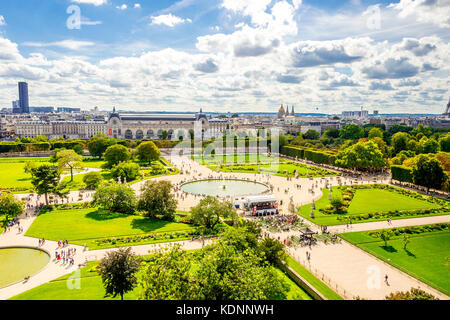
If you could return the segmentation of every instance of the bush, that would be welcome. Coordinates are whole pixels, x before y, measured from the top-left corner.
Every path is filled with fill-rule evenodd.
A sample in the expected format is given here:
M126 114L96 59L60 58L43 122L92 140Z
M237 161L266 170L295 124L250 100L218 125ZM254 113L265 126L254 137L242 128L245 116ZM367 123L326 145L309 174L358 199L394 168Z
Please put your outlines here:
M98 172L88 172L90 173L86 173L83 178L83 182L85 183L87 189L92 190L93 190L97 189L100 185L102 181L102 177L100 173Z
M104 209L116 212L125 213L130 214L134 212L136 204L136 197L132 189L124 185L115 185L113 186L100 187L94 195L93 203Z
M134 180L140 175L141 171L140 167L138 164L131 162L121 162L112 168L111 172L112 176L116 179L120 176L122 181L124 181L125 177L127 181L131 181Z
M404 166L398 165L392 165L391 168L392 179L403 182L406 182L413 183L412 169L409 168Z

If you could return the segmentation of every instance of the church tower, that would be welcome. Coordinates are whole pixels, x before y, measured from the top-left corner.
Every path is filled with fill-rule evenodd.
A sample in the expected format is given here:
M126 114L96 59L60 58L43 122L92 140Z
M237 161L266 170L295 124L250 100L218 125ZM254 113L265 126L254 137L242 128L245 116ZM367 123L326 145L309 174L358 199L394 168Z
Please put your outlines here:
M291 106L291 116L295 116L294 107L295 106Z
M278 111L278 118L284 118L285 114L285 111L282 103L281 106Z

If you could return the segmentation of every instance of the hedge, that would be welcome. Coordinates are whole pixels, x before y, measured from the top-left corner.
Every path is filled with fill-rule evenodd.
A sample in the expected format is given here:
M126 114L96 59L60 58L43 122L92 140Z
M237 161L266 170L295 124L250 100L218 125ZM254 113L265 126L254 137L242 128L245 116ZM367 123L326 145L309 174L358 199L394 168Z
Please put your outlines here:
M281 154L286 155L292 157L296 157L308 160L316 163L334 165L336 157L334 153L328 151L324 151L316 150L309 148L295 146L283 146L281 149Z
M12 142L0 142L0 153L17 152L47 151L57 149L71 149L77 145L81 145L83 147L84 145L82 141L69 141L71 142L63 141L52 142L36 142L32 143Z
M413 183L412 169L404 166L398 165L392 165L391 167L392 179L403 182L406 182Z

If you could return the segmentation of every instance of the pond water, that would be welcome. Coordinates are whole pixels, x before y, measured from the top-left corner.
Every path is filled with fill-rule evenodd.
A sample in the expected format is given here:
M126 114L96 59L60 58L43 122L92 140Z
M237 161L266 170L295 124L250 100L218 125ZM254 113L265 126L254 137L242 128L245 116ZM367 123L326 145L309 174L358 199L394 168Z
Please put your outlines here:
M0 248L0 288L23 280L25 277L34 275L39 271L46 266L50 259L49 255L44 251L28 248Z
M256 195L261 194L267 191L268 187L266 185L249 181L241 180L203 180L188 183L181 186L181 189L186 192L193 194L225 197L229 196L232 197L236 197L246 195Z

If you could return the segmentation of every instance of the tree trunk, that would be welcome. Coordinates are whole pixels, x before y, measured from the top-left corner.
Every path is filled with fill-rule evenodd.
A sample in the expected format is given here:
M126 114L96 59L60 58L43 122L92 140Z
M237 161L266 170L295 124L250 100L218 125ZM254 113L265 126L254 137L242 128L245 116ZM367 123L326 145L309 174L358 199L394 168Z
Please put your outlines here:
M45 193L45 198L46 204L48 207L48 193Z
M73 180L73 167L70 167L71 177L71 183Z
M121 300L123 300L123 292L120 293L121 297Z

